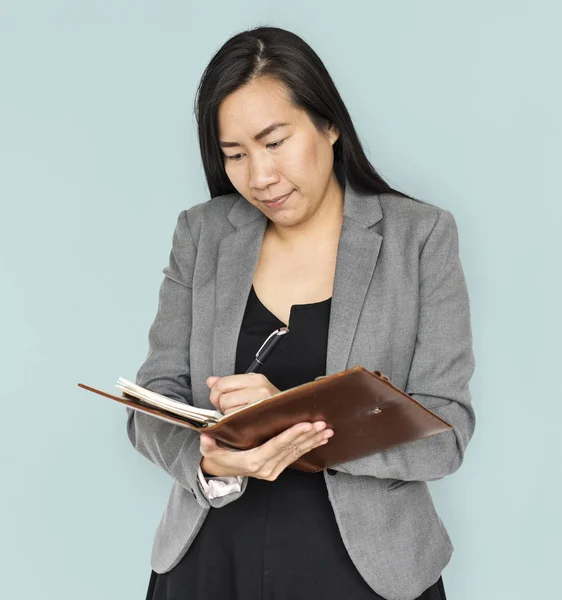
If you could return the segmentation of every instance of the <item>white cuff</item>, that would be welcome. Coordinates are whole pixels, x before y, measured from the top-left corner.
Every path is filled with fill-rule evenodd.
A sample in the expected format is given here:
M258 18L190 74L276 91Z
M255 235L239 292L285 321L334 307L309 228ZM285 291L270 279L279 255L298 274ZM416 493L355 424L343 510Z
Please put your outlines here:
M210 500L241 491L242 480L242 476L222 477L211 477L208 481L205 477L200 466L198 467L198 479L205 496Z

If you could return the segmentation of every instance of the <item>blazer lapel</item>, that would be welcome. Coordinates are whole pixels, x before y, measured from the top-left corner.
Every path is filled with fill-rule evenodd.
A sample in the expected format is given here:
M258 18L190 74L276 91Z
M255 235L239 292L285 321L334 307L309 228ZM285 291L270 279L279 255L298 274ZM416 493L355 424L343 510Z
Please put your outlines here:
M374 271L383 238L372 226L382 219L382 211L378 196L361 196L346 184L344 207L344 216L338 248L329 327L326 374L330 375L346 368L359 318ZM215 325L213 336L213 374L222 376L234 373L236 347L246 305L257 264L267 221L265 215L240 196L233 206L228 217L235 230L224 237L219 246L216 285Z
M213 374L221 376L233 374L235 370L235 356L239 333L258 260L267 221L264 214L240 196L233 206L228 217L235 229L220 242L217 268L215 318L213 338Z
M383 239L373 226L382 219L382 210L378 196L365 196L357 194L350 186L346 185L343 222L338 247L328 337L326 374L330 375L346 369L360 315L373 275Z

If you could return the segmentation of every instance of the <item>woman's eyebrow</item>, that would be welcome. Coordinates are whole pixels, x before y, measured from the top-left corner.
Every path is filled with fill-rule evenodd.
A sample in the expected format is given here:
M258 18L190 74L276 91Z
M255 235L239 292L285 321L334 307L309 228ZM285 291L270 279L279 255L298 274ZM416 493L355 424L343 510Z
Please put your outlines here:
M253 139L257 141L265 137L277 129L283 127L290 125L290 123L284 122L275 122L270 125L255 135ZM237 147L241 145L237 142L220 141L219 144L220 146L225 148L230 147Z

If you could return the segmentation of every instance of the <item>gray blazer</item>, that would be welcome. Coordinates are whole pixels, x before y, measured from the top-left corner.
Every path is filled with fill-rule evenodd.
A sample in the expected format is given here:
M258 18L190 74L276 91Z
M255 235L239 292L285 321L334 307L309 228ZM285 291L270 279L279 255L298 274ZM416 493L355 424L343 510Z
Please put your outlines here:
M426 482L447 476L459 468L475 426L469 386L474 367L468 296L458 252L457 226L451 213L429 204L389 194L361 196L346 185L343 223L339 242L330 317L327 356L327 375L358 365L383 371L394 383L453 425L452 431L337 466L324 473L329 496L346 549L361 575L376 592L388 600L412 600L437 581L454 548L433 504ZM159 393L203 407L210 407L206 377L233 374L237 340L267 220L263 214L238 194L228 194L197 205L179 215L168 266L164 270L157 314L149 334L149 353L136 378L137 383ZM241 492L209 501L201 491L196 474L201 459L198 434L128 409L128 437L139 452L169 473L175 482L156 534L152 554L152 569L162 574L176 565L193 542L211 507L218 508L237 499L247 487L245 478Z

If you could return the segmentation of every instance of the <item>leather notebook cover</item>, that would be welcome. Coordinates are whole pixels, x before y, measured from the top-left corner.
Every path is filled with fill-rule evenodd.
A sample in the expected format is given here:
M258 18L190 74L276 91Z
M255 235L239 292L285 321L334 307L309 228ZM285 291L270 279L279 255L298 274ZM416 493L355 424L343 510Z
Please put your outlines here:
M372 372L359 366L290 389L223 417L218 423L204 427L196 426L182 418L162 410L147 406L128 394L117 396L80 383L79 386L166 421L208 434L217 440L234 448L244 450L258 446L298 422L324 421L335 433L328 443L307 453L290 466L300 471L315 472L337 464L376 453L398 445L419 440L449 430L452 426L395 386L378 371Z

